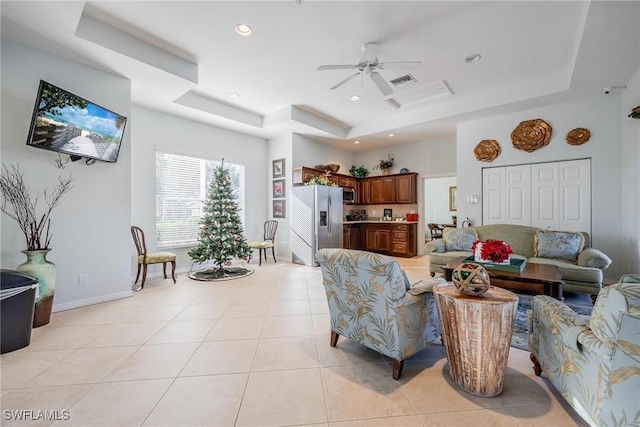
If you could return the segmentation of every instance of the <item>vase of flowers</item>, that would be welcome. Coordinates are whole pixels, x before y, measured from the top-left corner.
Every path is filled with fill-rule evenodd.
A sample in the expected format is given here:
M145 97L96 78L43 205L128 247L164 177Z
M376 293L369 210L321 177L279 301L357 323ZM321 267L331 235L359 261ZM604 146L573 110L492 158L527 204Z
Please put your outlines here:
M388 155L388 159L381 159L378 164L373 167L373 169L379 169L381 170L383 175L388 175L390 169L394 164L395 159L395 155L389 154Z
M54 208L59 205L61 197L71 189L73 180L71 176L66 179L59 178L59 182L50 193L45 189L42 194L46 204L43 214L38 214L37 207L41 193L37 193L33 201L22 174L16 165L8 169L4 164L0 176L0 191L3 201L1 211L17 222L26 240L27 249L22 251L27 256L27 261L17 267L18 271L38 279L38 295L35 301L35 309L33 327L37 327L49 324L55 289L56 265L46 259L46 255L50 250L49 245L51 238L50 232L51 214Z
M489 263L510 265L510 256L513 252L511 246L504 242L505 241L489 239L483 242L478 240L473 243L472 250L474 253L474 261Z

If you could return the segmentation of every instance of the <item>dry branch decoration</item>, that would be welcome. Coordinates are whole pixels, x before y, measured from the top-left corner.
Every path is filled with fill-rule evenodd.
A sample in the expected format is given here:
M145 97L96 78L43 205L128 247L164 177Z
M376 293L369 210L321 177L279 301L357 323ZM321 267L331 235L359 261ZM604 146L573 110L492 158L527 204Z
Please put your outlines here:
M528 152L532 152L544 146L548 145L552 132L552 127L542 119L535 119L533 120L523 121L517 126L511 134L512 143L514 148Z
M28 251L48 249L51 238L49 234L50 224L50 216L54 208L58 206L62 196L72 189L72 183L74 179L70 176L65 179L58 177L58 183L51 193L44 189L43 194L46 205L43 215L37 214L37 207L41 194L37 192L33 201L31 197L30 190L25 183L18 166L7 168L4 164L0 176L0 190L2 197L1 211L17 222L25 237ZM44 232L44 242L42 239Z
M575 128L568 133L566 137L566 141L569 145L578 146L583 144L590 140L590 130L583 128Z
M499 144L496 140L481 140L476 146L473 151L475 156L478 161L487 162L491 162L497 158L501 153L501 148Z

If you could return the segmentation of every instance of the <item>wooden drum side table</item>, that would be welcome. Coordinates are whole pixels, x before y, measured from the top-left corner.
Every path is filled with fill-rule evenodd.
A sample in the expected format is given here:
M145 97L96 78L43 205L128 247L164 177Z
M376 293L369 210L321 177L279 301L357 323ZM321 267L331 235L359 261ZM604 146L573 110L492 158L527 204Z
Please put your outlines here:
M478 297L464 295L459 293L453 284L435 286L433 292L435 296L441 331L452 378L459 387L470 393L485 397L497 396L502 392L504 376L506 371L513 329L513 323L518 301L517 295L507 290L492 286L486 293Z

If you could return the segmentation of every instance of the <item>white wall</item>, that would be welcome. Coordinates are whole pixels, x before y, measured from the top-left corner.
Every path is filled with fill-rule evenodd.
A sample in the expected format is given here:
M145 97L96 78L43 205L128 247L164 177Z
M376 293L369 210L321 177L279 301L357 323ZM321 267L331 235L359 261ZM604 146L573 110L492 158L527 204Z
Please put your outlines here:
M640 273L640 120L628 118L631 109L640 105L640 68L627 84L626 90L622 94L622 122L621 126L622 132L622 178L622 234L626 238L621 242L623 257L623 272L629 272Z
M336 164L341 165L338 173L348 175L350 167L354 164L355 155L352 151L343 150L337 147L317 141L300 134L293 134L292 140L293 146L292 155L293 162L292 167L299 167L303 166L312 167L319 164L325 165L328 164ZM345 141L345 145L351 143Z
M449 190L451 186L457 186L457 177L445 177L443 178L435 178L425 179L425 223L452 224L452 215L457 215L457 211L449 211Z
M266 182L264 178L267 174L266 158L267 148L266 140L222 129L137 106L132 106L133 125L131 129L133 140L131 154L132 163L131 196L131 223L140 226L146 233L148 251L156 251L156 242L154 238L156 232L155 177L155 154L157 150L217 160L224 156L227 162L243 165L245 169L245 235L248 241L262 239L264 222L267 218L265 207L271 191L270 183ZM167 250L177 254L177 271L189 271L192 265L192 259L186 254L190 248L171 248ZM135 248L130 240L128 249L130 270L134 278L136 269ZM149 266L149 274L157 274L161 272L162 264Z
M570 102L457 125L458 219L468 217L476 224L482 224L482 203L471 205L466 202L466 194L481 194L482 166L499 166L587 158L591 158L592 170L592 241L594 247L603 251L613 259L613 265L604 272L607 279L617 279L622 274L624 261L623 248L621 244L624 240L621 226L622 176L621 171L622 149L620 117L621 113L621 94L604 94ZM531 153L514 149L511 143L510 133L522 120L541 118L552 126L553 132L549 145ZM496 139L502 147L502 154L491 163L478 162L475 158L472 150L482 139ZM591 130L591 140L582 146L571 146L565 142L566 133L579 126Z
M275 240L275 250L277 258L287 262L291 261L290 231L291 213L291 207L290 198L292 186L292 167L293 163L292 134L288 133L269 140L267 141L267 163L266 179L270 187L269 196L265 208L270 220L274 219L272 215L273 211L273 192L271 187L273 180L272 161L285 158L285 184L286 218L282 219L275 218L278 222L278 227Z
M36 50L2 40L1 151L3 164L9 165L18 163L25 179L33 191L52 188L59 176L73 175L76 179L73 190L62 198L60 206L53 211L51 227L52 232L51 251L48 258L57 265L57 278L54 302L54 311L66 309L130 295L130 256L132 244L129 226L131 222L131 147L130 80ZM82 161L66 164L65 169L58 169L54 161L59 157L55 153L26 146L27 135L40 79L42 79L129 118L126 127L117 164L97 162L89 167ZM15 221L2 214L1 264L3 268L13 269L26 259L19 251L25 249L24 238ZM88 285L79 286L77 277L81 274L88 274Z

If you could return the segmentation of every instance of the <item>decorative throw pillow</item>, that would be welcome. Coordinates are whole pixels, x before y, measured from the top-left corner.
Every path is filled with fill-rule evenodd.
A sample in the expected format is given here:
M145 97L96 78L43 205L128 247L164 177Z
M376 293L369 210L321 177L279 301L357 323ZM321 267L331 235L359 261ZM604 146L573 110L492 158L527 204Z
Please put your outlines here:
M578 255L584 248L584 238L582 234L577 232L567 232L544 230L537 230L534 239L534 257L566 260L576 262Z
M447 232L443 238L444 242L446 251L472 251L473 242L479 239L475 229L456 229L458 230Z

